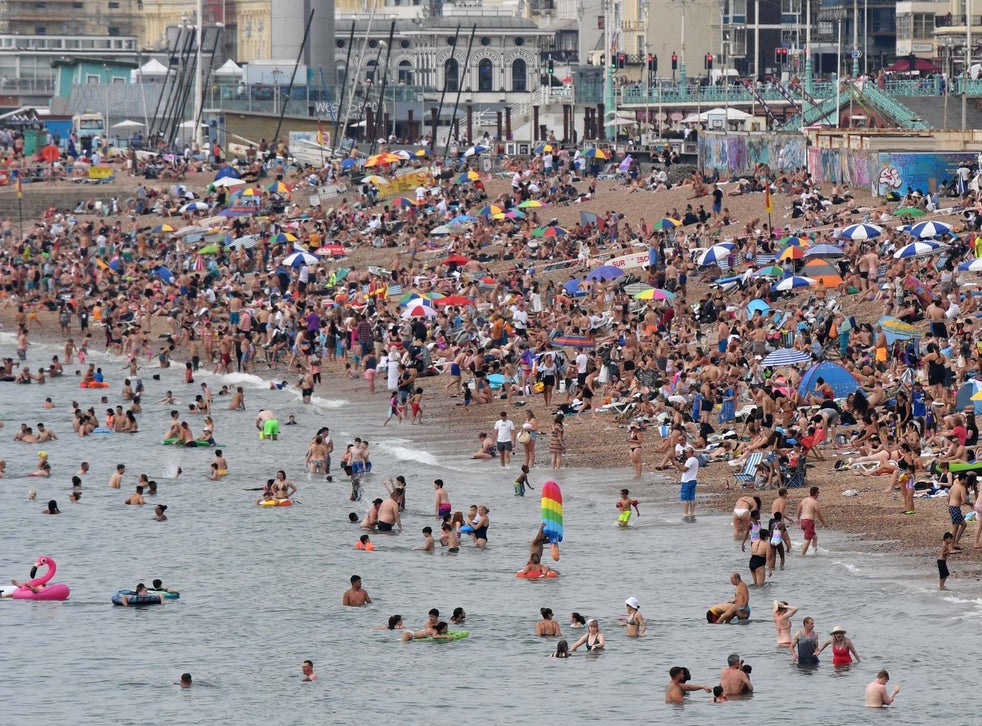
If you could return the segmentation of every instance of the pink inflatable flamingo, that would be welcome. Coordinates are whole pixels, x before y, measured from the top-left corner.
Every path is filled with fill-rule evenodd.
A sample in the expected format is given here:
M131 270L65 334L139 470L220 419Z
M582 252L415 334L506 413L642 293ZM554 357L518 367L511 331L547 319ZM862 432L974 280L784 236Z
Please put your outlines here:
M32 568L31 573L32 579L24 583L9 596L15 599L21 599L51 601L62 601L68 599L70 592L69 586L62 583L47 585L53 578L57 570L56 562L51 558L46 556L41 556ZM38 568L44 565L48 566L47 572L40 577L35 578ZM36 592L32 588L39 588Z

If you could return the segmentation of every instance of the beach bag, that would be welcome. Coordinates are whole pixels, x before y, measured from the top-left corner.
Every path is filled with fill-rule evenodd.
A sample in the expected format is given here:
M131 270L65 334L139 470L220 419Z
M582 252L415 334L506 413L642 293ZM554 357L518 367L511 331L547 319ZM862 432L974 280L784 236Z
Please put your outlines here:
M605 364L601 366L600 371L597 376L597 382L603 384L609 383L610 377L610 370L608 365Z
M531 439L531 435L529 431L523 430L517 437L517 442L524 445L530 443Z

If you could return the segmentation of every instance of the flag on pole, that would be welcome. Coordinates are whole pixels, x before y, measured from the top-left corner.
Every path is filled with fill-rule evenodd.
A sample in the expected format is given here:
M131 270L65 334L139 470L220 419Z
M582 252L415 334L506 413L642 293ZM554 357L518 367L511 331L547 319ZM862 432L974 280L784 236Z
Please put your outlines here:
M324 145L325 141L325 137L321 121L318 121L317 133L316 140L319 145Z
M771 194L769 182L765 184L765 210L767 214L771 214L773 211L772 199Z
M16 179L16 186L18 199L22 199L23 195L23 189L21 177L18 171L14 172Z

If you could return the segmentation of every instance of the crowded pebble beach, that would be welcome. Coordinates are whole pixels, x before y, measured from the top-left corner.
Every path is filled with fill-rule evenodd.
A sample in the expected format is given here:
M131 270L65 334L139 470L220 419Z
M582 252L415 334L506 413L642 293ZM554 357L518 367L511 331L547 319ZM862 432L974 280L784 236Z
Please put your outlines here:
M775 670L797 658L801 615L820 616L833 666L874 662L844 697L858 707L890 704L894 680L922 682L927 676L873 652L872 637L855 648L835 619L850 614L849 634L866 623L856 605L816 613L827 597L810 591L808 569L826 588L896 594L912 581L920 612L947 612L939 587L959 593L956 608L972 609L980 571L975 406L980 348L977 327L975 195L941 200L915 190L892 201L842 187L814 188L803 171L762 169L750 180L714 180L667 163L595 177L596 159L549 149L495 177L383 151L369 168L380 180L358 182L347 164L300 170L272 161L266 179L245 185L232 165L184 169L180 186L121 176L107 211L51 209L39 220L4 221L2 322L3 476L10 497L31 502L5 514L19 528L43 509L60 521L119 504L148 510L139 527L103 513L117 532L161 542L178 528L196 547L180 554L171 541L149 571L139 552L111 546L119 581L94 588L79 565L75 525L29 536L30 560L4 561L17 574L45 555L76 577L68 603L162 604L162 618L193 606L186 578L227 556L260 582L244 598L278 604L305 591L301 574L262 568L310 540L345 552L328 566L303 551L304 569L343 628L397 630L402 640L442 640L473 653L488 639L533 631L567 642L508 653L509 660L625 648L619 626L640 640L649 685L665 685L665 701L715 702L778 689ZM691 538L700 567L686 590L652 608L659 577L680 577L657 566ZM279 672L288 657L307 683L343 666L341 652L301 652L303 637L291 632L294 651L270 656ZM567 526L561 561L538 525L541 488L557 482ZM715 629L694 652L701 668L684 663L694 624L750 621L775 621L781 657L772 656L773 635ZM159 663L184 688L221 690L222 677L200 651L194 662ZM542 621L518 622L491 582L474 583L483 568L489 577L535 589L504 597ZM632 565L612 592L586 591L579 606L575 589L617 567L617 553ZM290 520L285 541L254 512ZM338 612L338 605L372 609L372 623ZM445 582L448 576L489 591L482 599ZM578 624L559 603L599 614ZM840 583L842 563L848 572L883 571ZM195 509L188 487L211 487ZM414 559L435 553L450 559L437 567ZM513 583L515 570L550 582ZM418 570L399 590L396 568ZM310 196L329 186L335 192L309 207ZM239 546L258 559L243 563ZM35 597L50 585L28 585Z

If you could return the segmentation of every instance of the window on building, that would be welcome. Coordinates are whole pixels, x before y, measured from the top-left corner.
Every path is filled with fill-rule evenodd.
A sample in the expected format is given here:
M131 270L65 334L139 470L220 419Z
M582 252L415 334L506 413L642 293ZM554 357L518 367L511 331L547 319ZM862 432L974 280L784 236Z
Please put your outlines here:
M934 14L927 14L917 13L913 15L913 38L918 39L928 39L933 38L934 26Z
M378 64L377 60L371 59L366 64L367 68L366 73L366 80L373 83L376 79L376 72Z
M493 65L490 59L485 58L480 61L478 67L478 92L490 92L494 90L493 81Z
M120 36L121 34L120 28L117 26L108 26L108 35L113 36Z
M109 9L119 9L120 7L120 3L118 2L113 2L111 1L108 3Z
M405 85L413 85L413 70L412 63L407 60L399 61L397 75L398 83Z
M730 23L739 24L746 23L747 19L747 0L729 0L730 18Z
M448 91L458 91L460 83L459 78L459 62L455 59L448 59L445 63L444 71L445 83L445 89Z
M336 61L336 75L338 86L343 88L347 83L347 64L343 61Z
M525 61L521 58L514 60L511 67L512 75L512 91L517 92L528 92L527 65Z
M908 40L913 38L913 15L907 14L903 15L898 15L896 20L897 34L898 39Z
M36 26L34 34L37 35L46 35L46 27L44 26Z

